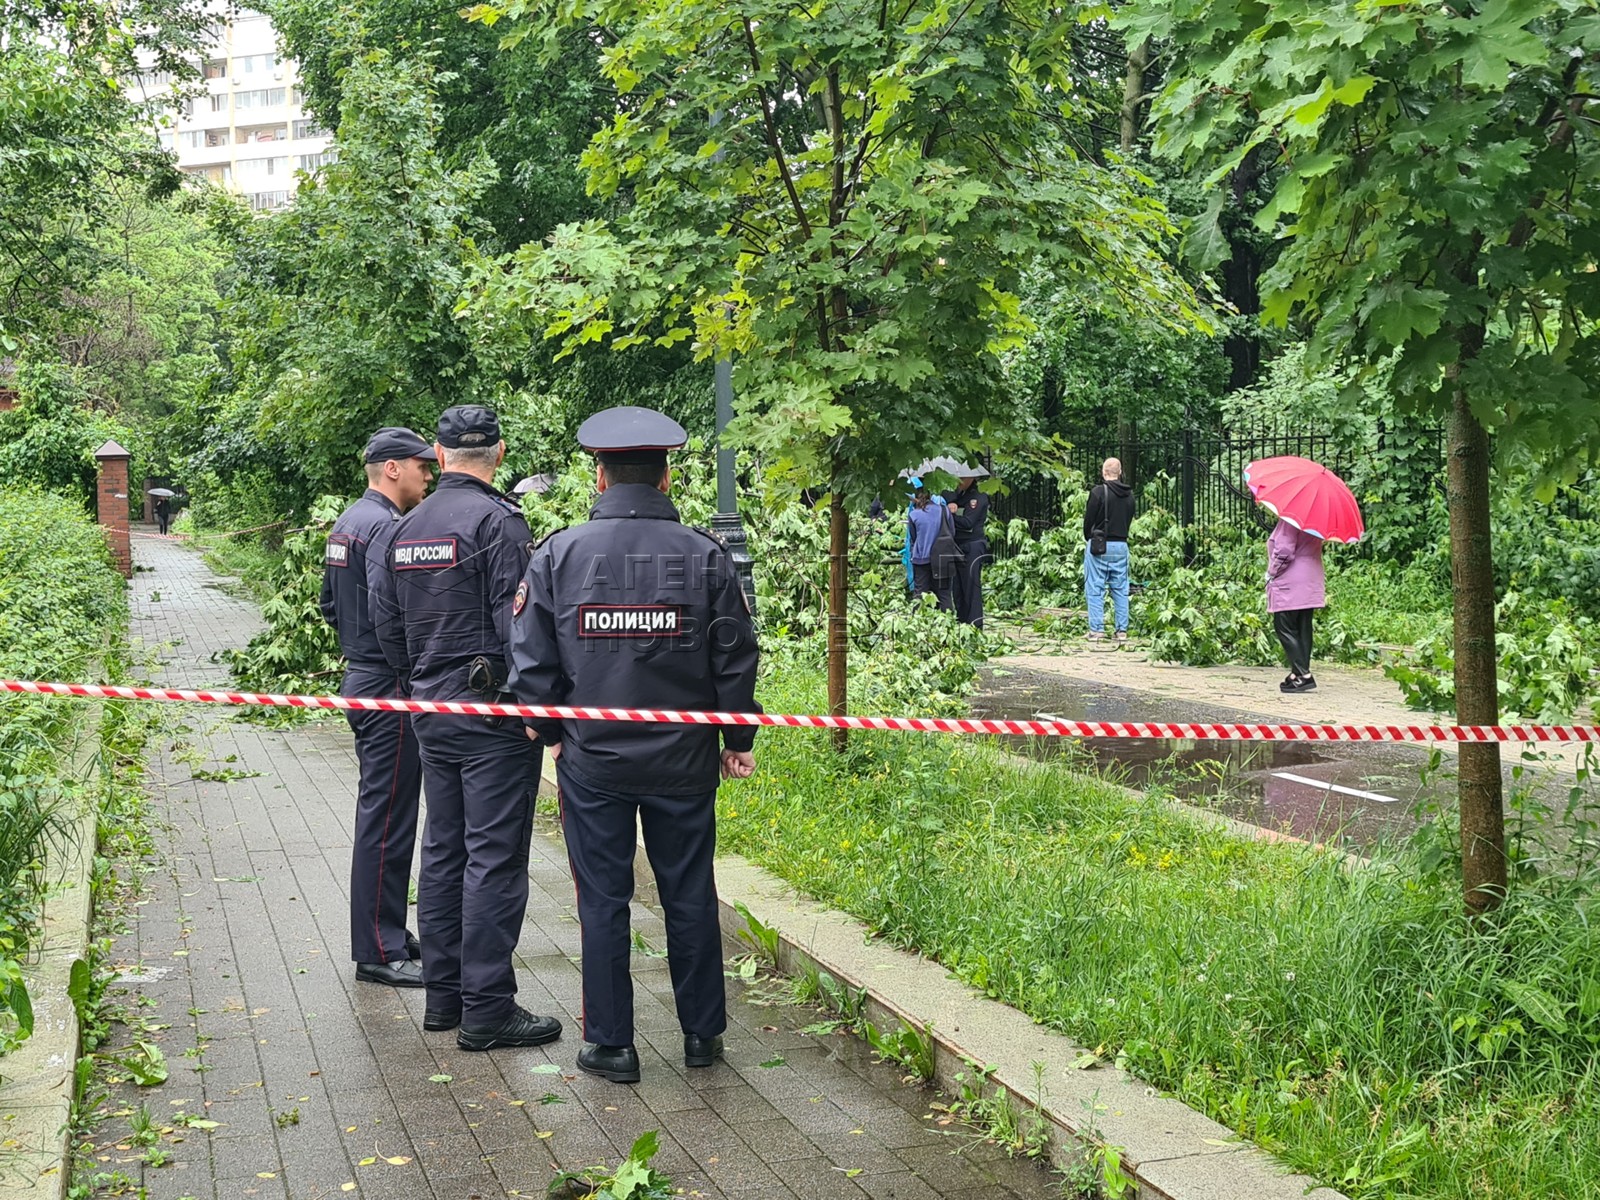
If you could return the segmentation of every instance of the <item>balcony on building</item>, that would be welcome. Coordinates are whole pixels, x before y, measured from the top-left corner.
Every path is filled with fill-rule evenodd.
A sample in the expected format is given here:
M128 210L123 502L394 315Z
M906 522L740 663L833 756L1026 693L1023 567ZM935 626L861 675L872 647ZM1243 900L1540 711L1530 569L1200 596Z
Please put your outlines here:
M255 125L238 125L235 129L235 143L241 145L249 144L283 142L288 140L289 126L283 122Z

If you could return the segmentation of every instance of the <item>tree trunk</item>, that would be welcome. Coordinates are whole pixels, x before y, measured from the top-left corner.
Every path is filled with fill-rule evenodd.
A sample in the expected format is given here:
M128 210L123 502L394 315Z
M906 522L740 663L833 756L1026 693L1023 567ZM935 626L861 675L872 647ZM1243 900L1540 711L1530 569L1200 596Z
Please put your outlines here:
M1447 369L1452 391L1452 409L1448 432L1448 500L1453 591L1456 712L1460 724L1491 725L1499 721L1495 636L1495 601L1489 503L1489 440L1486 430L1470 411L1458 364ZM1507 877L1500 757L1498 744L1463 743L1458 750L1458 794L1464 898L1470 914L1478 914L1498 906L1506 895Z
M1269 159L1259 146L1249 152L1229 179L1231 207L1225 210L1223 228L1230 244L1230 256L1223 268L1221 284L1224 297L1242 316L1256 317L1260 312L1260 277L1267 264L1252 221L1260 206L1255 192ZM1224 338L1224 352L1230 363L1229 391L1252 386L1260 373L1262 358L1261 328L1259 321L1243 321L1234 324Z
M1150 42L1148 38L1130 50L1128 55L1121 112L1120 147L1122 155L1126 158L1132 153L1136 142L1140 123L1139 118L1144 92L1144 78L1149 59Z
M848 515L840 490L836 471L830 507L830 543L827 642L828 698L830 715L843 716L846 712L848 645L847 609L848 567ZM834 748L842 753L847 744L847 730L837 729L833 731Z

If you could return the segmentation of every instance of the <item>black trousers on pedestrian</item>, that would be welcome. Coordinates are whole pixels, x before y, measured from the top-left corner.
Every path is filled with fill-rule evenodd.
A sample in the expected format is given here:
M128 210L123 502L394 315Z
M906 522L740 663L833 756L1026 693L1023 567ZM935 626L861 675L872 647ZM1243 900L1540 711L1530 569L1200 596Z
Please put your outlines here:
M169 518L168 514L159 512L157 514L159 533L165 536L168 532Z
M347 710L345 716L354 733L359 775L352 853L350 892L351 954L354 962L379 963L406 960L408 892L415 847L422 774L416 737L409 714ZM342 695L384 697L402 695L400 679L388 665L350 663L344 676Z
M964 565L957 569L954 579L953 598L957 618L960 623L983 627L984 611L982 584L982 570L988 555L988 545L986 539L981 538L965 543L957 543L965 558Z
M480 717L420 713L415 719L428 802L418 892L418 918L428 1007L449 1011L459 1006L464 1026L492 1025L511 1016L517 990L512 960L526 910L529 887L527 871L532 824L542 753L514 718L493 729Z
M953 587L953 577L938 578L933 575L931 562L930 564L913 564L913 598L928 594L935 595L939 610L947 612L954 612Z
M1314 609L1298 609L1273 613L1274 630L1283 648L1292 672L1303 677L1311 674L1310 664L1313 642L1313 619Z
M689 795L626 794L588 785L558 759L562 822L576 890L581 931L584 1040L604 1046L624 1046L635 1042L633 988L630 970L630 904L633 897L637 814L665 917L669 970L682 1031L708 1038L724 1033L727 1023L722 951L713 864L715 844L715 791Z

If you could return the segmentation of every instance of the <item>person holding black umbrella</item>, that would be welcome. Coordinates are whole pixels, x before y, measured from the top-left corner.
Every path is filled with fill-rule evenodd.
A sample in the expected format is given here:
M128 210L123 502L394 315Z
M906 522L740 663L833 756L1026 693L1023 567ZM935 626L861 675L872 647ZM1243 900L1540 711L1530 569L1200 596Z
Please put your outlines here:
M958 475L959 483L957 490L945 494L944 499L953 521L956 547L964 557L964 563L955 571L953 593L958 622L982 628L984 623L982 568L986 564L988 549L985 527L989 509L989 497L977 488L978 480L989 473L982 468L963 467Z

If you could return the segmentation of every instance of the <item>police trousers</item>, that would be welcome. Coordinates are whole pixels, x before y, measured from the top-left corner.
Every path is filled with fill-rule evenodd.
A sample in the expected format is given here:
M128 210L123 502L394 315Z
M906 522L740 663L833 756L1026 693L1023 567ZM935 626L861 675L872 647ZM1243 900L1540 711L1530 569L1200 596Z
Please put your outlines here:
M984 621L984 609L982 583L982 569L986 564L989 552L987 539L977 538L965 543L957 543L965 558L965 563L954 574L953 599L958 622L982 628Z
M525 914L529 888L527 871L532 824L542 753L515 718L494 729L480 717L419 713L415 720L428 801L418 892L418 916L428 1008L448 1011L460 1008L463 1026L494 1025L513 1014L517 989L512 961Z
M347 710L345 715L354 734L359 773L350 880L351 956L358 963L387 963L406 959L408 892L415 847L422 771L410 714ZM343 679L343 696L401 696L400 678L388 665L349 663Z
M591 786L558 761L562 823L576 890L581 930L584 1040L609 1047L634 1043L633 981L630 972L630 906L633 896L636 829L641 823L646 852L654 874L665 919L669 971L680 1025L685 1033L710 1038L724 1033L727 1023L722 948L713 865L715 845L715 790L692 795L653 795L643 792L623 793Z

